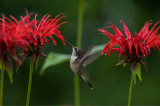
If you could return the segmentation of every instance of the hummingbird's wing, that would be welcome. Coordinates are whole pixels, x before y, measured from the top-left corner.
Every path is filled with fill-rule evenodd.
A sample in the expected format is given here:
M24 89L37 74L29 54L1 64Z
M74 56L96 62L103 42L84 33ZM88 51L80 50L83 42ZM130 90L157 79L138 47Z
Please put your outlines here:
M97 52L90 55L85 59L82 61L82 66L84 66L84 67L89 64L96 60L101 54L101 50L100 52Z
M79 64L83 64L82 63L89 55L89 54L93 48L93 45L92 45L88 47L85 51L81 53L79 60Z

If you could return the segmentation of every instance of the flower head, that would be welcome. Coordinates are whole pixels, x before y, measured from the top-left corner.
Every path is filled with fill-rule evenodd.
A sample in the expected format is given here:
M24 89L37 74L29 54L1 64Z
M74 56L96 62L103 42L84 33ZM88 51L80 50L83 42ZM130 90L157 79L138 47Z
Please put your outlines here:
M64 39L62 35L61 34L61 30L60 32L59 27L63 24L67 22L63 22L59 23L62 18L64 18L65 17L60 14L55 17L56 18L50 19L51 16L49 15L44 15L42 19L40 20L39 25L37 19L37 15L36 13L33 20L30 19L30 14L29 16L27 9L26 11L26 16L24 17L21 16L21 20L25 26L28 32L28 36L30 36L31 37L27 40L30 42L30 45L27 50L22 51L22 53L21 57L22 61L26 59L28 57L32 57L34 63L38 60L37 58L41 57L45 57L47 56L43 53L42 52L43 46L45 46L48 42L47 36L48 37L52 40L54 45L56 45L57 44L55 40L53 39L53 35L57 36L63 43L65 45Z
M15 22L8 18L7 18L3 15L1 16L4 18L0 19L1 23L0 21L0 51L1 53L5 51L14 51L15 49L24 47L29 45L29 43L26 39L27 36L25 36L29 33L27 33L27 29L25 28L23 23L21 22L17 23L17 20L13 17L11 15L11 18L15 20Z
M29 46L29 42L26 39L27 32L26 28L25 28L23 23L21 22L18 23L18 22L15 18L11 16L12 20L8 18L6 18L3 14L1 19L0 17L0 66L4 65L3 66L7 71L10 77L11 81L12 83L12 79L11 80L12 75L12 64L11 59L15 60L18 63L16 64L20 64L22 63L18 58L16 55L16 50L20 48L27 48L25 47ZM12 21L13 20L15 21Z
M49 19L51 16L47 14L43 16L43 17L39 23L39 25L37 19L37 15L36 13L33 20L30 20L30 14L29 16L27 9L26 12L26 16L24 17L21 16L21 18L24 24L25 24L29 34L32 38L32 41L31 39L30 44L31 44L35 46L44 46L46 42L47 43L48 43L48 39L47 41L46 37L50 37L53 42L53 44L57 45L56 44L56 41L54 40L52 36L54 35L56 36L65 44L63 37L61 34L61 32L58 28L63 24L67 22L62 22L59 24L58 25L59 21L65 16L59 16L62 14L57 15L54 19Z
M144 65L144 63L143 58L147 56L148 53L151 53L150 48L155 48L159 46L159 36L156 36L160 27L160 26L155 30L154 30L158 22L149 30L149 26L153 23L147 22L146 23L142 29L141 29L139 33L135 33L133 34L129 31L127 27L123 21L121 21L123 24L123 33L116 27L112 24L111 24L110 28L114 28L113 29L115 33L116 34L112 34L108 32L108 31L103 28L104 29L100 28L97 30L103 33L103 34L108 36L110 40L105 47L102 52L102 54L104 53L110 55L112 52L117 51L118 51L119 55L119 58L122 54L123 55L125 59L123 62L126 63L131 63L131 67L133 67L133 68L137 66L137 63L140 63Z

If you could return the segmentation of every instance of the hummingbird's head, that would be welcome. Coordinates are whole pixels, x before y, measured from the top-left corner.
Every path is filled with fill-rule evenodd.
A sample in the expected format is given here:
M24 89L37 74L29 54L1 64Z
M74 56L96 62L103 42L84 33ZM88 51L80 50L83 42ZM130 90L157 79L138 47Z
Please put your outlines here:
M71 43L66 40L65 40L72 48L72 55L74 56L78 56L80 52L80 49L79 49L71 44Z
M72 55L77 56L78 56L79 52L80 52L79 48L75 47L72 47L72 51L73 49L72 54Z

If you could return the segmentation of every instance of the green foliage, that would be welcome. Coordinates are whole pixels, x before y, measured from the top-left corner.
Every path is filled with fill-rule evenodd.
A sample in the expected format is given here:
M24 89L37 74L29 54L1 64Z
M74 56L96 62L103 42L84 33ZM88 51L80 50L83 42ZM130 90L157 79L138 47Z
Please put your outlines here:
M103 45L99 45L95 46L91 52L91 54L94 53L101 51L102 51L105 46L105 44L101 44Z
M132 74L134 82L135 85L136 83L136 74L140 80L141 81L142 81L141 74L141 64L139 63L137 63L137 68L134 70L132 70Z
M123 60L119 61L116 65L116 66L119 65L124 64L124 62L126 61ZM124 67L125 67L125 66L124 65Z
M5 65L2 61L0 64L0 70L2 71L3 70L4 71L5 69L8 74L10 81L11 85L13 82L13 72L12 68L8 67L5 67Z
M54 66L62 63L69 60L70 56L71 55L65 54L63 54L51 52L51 53L48 54L48 57L45 61L40 72L40 75L44 75L43 74L48 67Z
M137 65L137 69L136 73L138 77L140 80L141 81L142 81L141 74L141 64L139 62Z

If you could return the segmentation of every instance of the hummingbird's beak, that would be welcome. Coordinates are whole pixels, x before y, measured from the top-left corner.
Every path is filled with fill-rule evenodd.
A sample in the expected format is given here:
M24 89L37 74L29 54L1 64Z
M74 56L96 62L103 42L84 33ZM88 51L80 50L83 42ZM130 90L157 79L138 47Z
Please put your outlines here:
M73 49L74 46L66 40L64 38L65 42L67 42Z

